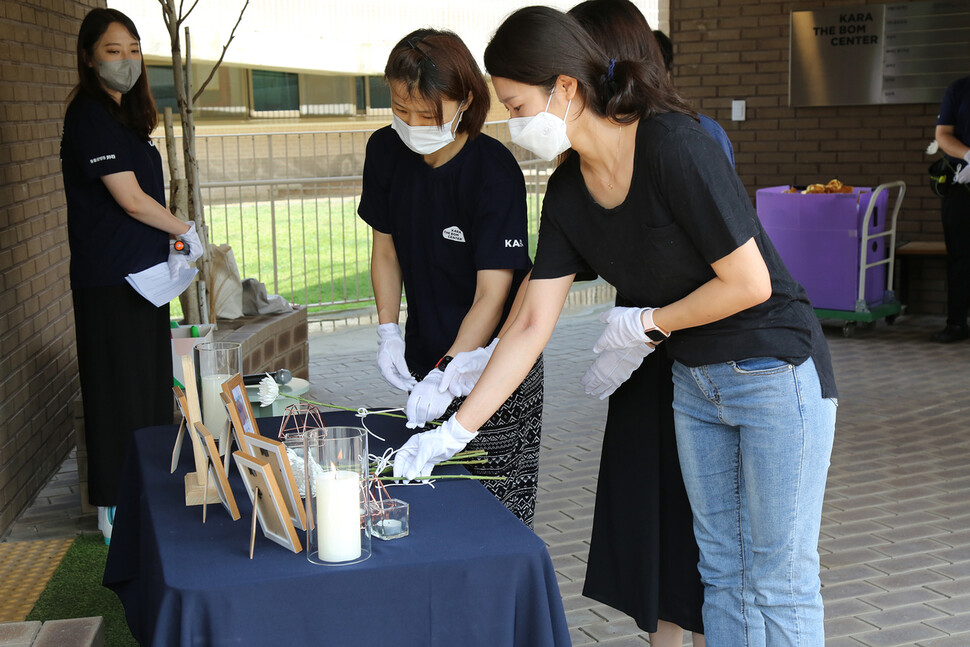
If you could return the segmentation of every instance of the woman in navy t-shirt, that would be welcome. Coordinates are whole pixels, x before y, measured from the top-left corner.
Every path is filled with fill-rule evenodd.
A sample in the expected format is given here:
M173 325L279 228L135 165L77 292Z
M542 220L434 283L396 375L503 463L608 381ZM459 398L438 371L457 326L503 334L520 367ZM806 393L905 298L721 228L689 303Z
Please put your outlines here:
M61 161L68 212L68 235L71 252L70 273L73 297L79 373L85 419L90 503L99 507L99 523L108 541L122 463L131 432L143 426L172 423L172 372L168 305L158 308L137 294L126 282L125 276L170 260L169 237L182 235L189 252L170 263L173 268L202 254L194 226L178 220L166 208L160 155L149 137L158 119L147 81L137 30L131 20L115 9L94 9L83 19L77 41L78 83L70 95L61 144Z
M510 151L501 142L480 133L491 100L482 74L464 43L454 33L424 29L409 34L393 48L384 71L392 96L393 124L374 133L367 145L359 216L373 228L372 278L379 317L378 368L392 387L411 392L407 402L408 427L417 428L457 408L466 393L455 382L450 390L442 382L443 371L456 353L487 346L494 340L521 279L531 266L527 250L525 179ZM542 399L542 358L534 362L524 380L478 434L444 437L438 427L414 435L395 456L395 475L408 478L429 473L441 452L463 448L487 450L488 463L471 470L478 474L506 477L483 482L524 523L532 525L536 494ZM406 333L402 335L399 325L402 285L407 297Z

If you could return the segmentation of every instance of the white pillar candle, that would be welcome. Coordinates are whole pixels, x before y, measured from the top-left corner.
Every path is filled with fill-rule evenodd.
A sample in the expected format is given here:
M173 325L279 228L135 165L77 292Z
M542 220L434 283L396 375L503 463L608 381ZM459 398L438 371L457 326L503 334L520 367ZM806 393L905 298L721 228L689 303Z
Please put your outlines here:
M222 390L222 384L229 379L231 375L216 374L201 377L203 423L220 445L220 450L224 441L224 434L228 420L226 408L221 398Z
M356 559L361 556L359 478L358 473L344 470L331 470L315 477L318 545L318 553L321 560L331 562L340 562Z

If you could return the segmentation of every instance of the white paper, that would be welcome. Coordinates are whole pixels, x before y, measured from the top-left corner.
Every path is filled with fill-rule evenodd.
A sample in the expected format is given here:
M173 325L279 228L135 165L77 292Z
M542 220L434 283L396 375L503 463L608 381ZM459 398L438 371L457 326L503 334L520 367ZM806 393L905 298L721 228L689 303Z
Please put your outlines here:
M178 276L172 280L167 261L156 265L134 274L129 274L126 278L127 282L141 295L157 307L164 305L180 295L192 281L197 273L197 269L189 267L180 269Z

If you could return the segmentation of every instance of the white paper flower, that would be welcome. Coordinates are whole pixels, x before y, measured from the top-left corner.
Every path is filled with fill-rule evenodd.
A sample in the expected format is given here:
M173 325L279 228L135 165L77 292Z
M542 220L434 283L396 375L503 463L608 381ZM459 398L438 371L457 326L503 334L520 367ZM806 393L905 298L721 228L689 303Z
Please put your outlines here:
M260 381L258 394L261 408L262 407L270 406L279 396L279 386L273 378L267 374L267 376Z
M926 155L934 155L938 152L939 148L938 142L935 140L933 140L926 149Z

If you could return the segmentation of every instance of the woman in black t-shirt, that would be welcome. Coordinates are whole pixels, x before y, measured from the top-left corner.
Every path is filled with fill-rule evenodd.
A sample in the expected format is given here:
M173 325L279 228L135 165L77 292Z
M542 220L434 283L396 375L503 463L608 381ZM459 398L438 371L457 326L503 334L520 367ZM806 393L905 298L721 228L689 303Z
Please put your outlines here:
M480 381L445 427L464 433L477 428L511 390L547 342L574 277L602 276L637 307L616 307L605 316L606 329L594 348L595 352L664 344L673 361L674 417L681 468L693 513L704 592L703 620L706 638L711 645L824 645L817 545L823 494L834 431L836 405L833 375L819 324L801 286L793 280L762 229L744 189L718 147L681 102L652 77L663 72L639 61L609 59L572 17L544 6L515 11L497 30L484 55L499 100L509 108L512 140L548 160L571 148L574 152L551 177L544 202L535 266L518 315L501 338Z
M511 297L531 265L527 250L525 183L522 172L507 147L480 132L490 103L488 88L474 58L456 34L424 28L408 35L393 48L384 71L392 97L393 124L374 133L367 145L359 216L373 228L372 278L380 323L378 366L389 385L411 392L407 402L408 426L416 429L458 407L467 391L449 389L442 381L443 371L455 354L489 345L507 313ZM542 360L534 357L528 372L479 434L443 435L437 426L411 437L394 457L394 475L409 478L429 473L439 452L464 448L487 450L488 462L471 469L476 474L505 478L484 481L485 486L527 525L532 526L536 496L542 401ZM402 285L407 295L406 336L399 329Z
M149 138L158 118L149 88L136 27L127 16L114 9L93 9L83 19L77 41L78 83L70 95L61 144L61 159L68 214L68 235L71 252L70 268L80 384L82 393L87 447L89 502L99 507L99 525L109 542L121 466L130 434L140 427L172 423L172 371L168 305L158 308L135 292L124 277L168 260L173 271L201 256L202 248L193 226L174 217L166 208L160 155ZM169 237L180 236L186 244L188 254L170 254Z

